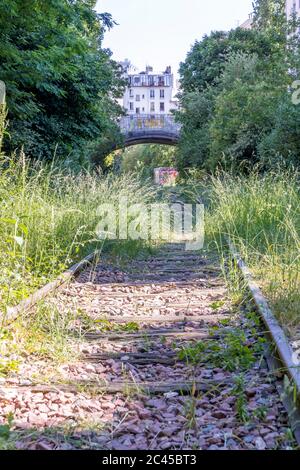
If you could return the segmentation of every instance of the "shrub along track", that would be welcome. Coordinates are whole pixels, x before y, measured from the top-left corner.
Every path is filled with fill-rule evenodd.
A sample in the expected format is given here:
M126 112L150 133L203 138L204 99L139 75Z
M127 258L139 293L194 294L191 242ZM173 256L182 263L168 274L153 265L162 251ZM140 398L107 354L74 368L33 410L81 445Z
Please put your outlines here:
M122 268L107 260L83 271L77 279L47 299L47 303L36 308L57 313L67 324L67 344L63 343L65 348L65 362L59 365L52 360L30 353L23 359L18 372L2 380L0 390L0 420L5 423L9 414L13 419L10 439L21 449L219 449L284 449L295 445L289 427L288 420L276 388L280 379L269 372L264 357L264 336L256 314L247 306L233 306L228 297L217 259L212 253L185 252L182 244L166 245L151 258L134 260Z

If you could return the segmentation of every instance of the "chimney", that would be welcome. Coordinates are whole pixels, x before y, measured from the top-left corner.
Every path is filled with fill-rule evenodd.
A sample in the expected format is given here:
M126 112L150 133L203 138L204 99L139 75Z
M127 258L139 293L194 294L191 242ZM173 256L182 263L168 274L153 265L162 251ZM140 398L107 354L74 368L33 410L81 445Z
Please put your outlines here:
M153 67L148 65L146 67L146 72L147 74L153 72Z
M171 74L171 66L167 66L166 69L165 74Z

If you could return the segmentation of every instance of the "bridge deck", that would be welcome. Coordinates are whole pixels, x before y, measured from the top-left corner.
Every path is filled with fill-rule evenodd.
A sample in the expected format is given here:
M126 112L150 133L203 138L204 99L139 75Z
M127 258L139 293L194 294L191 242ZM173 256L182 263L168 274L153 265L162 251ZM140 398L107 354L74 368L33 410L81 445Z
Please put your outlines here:
M124 116L120 122L120 127L125 139L125 146L135 145L141 143L158 143L171 145L175 145L178 143L181 125L176 123L173 115L160 114L162 115L146 115Z

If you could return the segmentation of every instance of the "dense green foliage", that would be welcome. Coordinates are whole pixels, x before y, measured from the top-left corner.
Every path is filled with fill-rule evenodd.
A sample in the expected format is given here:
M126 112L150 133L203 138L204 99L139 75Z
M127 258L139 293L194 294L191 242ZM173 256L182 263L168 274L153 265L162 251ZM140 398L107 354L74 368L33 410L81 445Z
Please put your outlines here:
M272 302L273 307L279 318L286 327L299 326L300 290L300 210L299 172L291 171L284 171L277 169L262 175L255 171L246 176L221 173L217 176L213 176L206 185L209 189L209 208L206 214L206 231L207 241L214 239L222 254L226 257L227 246L226 239L229 235L241 252L243 257L255 272L269 298ZM237 273L231 273L232 277L231 281L240 293ZM196 196L201 197L202 191L198 189Z
M210 86L215 86L224 69L227 60L230 55L236 52L254 53L258 54L263 58L268 58L271 52L272 46L267 37L263 35L257 35L254 31L239 28L227 32L217 31L205 36L201 41L196 41L190 52L188 54L185 62L180 64L181 85L184 92L204 91Z
M182 125L182 136L177 155L178 164L181 169L192 167L214 170L221 165L226 168L248 168L256 164L263 168L269 168L282 161L288 164L300 164L299 151L300 131L298 124L300 117L300 107L293 104L290 89L299 69L299 54L300 48L299 37L296 31L297 22L295 18L286 19L283 0L256 0L254 7L254 24L251 30L236 29L228 33L214 32L209 36L205 36L202 41L197 41L180 67L182 89L180 98L182 107L177 116Z
M47 2L39 0L0 0L0 79L6 83L9 127L10 138L4 142L7 152L23 146L27 154L35 157L50 158L54 155L64 158L81 161L86 152L86 144L96 139L106 138L114 125L111 119L121 113L116 101L122 90L119 67L110 57L110 52L102 48L102 40L105 29L113 27L113 20L109 14L97 14L94 10L96 0L48 0Z
M0 152L1 152L3 136L4 136L5 122L6 113L5 106L0 104Z

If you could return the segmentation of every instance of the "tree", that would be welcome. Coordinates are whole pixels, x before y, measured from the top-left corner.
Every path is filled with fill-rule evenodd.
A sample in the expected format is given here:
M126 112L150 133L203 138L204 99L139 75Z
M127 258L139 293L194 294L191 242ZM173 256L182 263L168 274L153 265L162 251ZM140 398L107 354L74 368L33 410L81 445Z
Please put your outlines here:
M212 86L201 93L197 92L184 93L181 100L182 109L178 117L182 125L181 136L176 153L177 166L180 171L184 170L190 167L199 167L203 168L208 157L210 144L209 127L213 114L215 93Z
M167 145L149 144L143 144L127 148L120 157L121 167L121 171L129 172L134 171L138 171L145 177L153 177L153 170L157 167L172 167L175 163L175 148Z
M0 81L0 151L1 153L2 144L4 133L5 127L6 109L5 102L6 94L6 90L4 82Z
M286 0L254 0L253 5L253 24L256 29L262 31L272 34L274 39L276 38L275 42L279 40L286 42L286 33L287 29L286 14L285 10L286 4Z
M259 33L255 31L238 28L229 32L217 31L205 36L201 41L196 41L192 49L188 52L186 60L180 64L180 77L181 89L184 94L197 91L200 92L211 86L215 86L218 82L230 54L237 52L257 53L259 57L267 58L271 55L272 45L264 33Z

